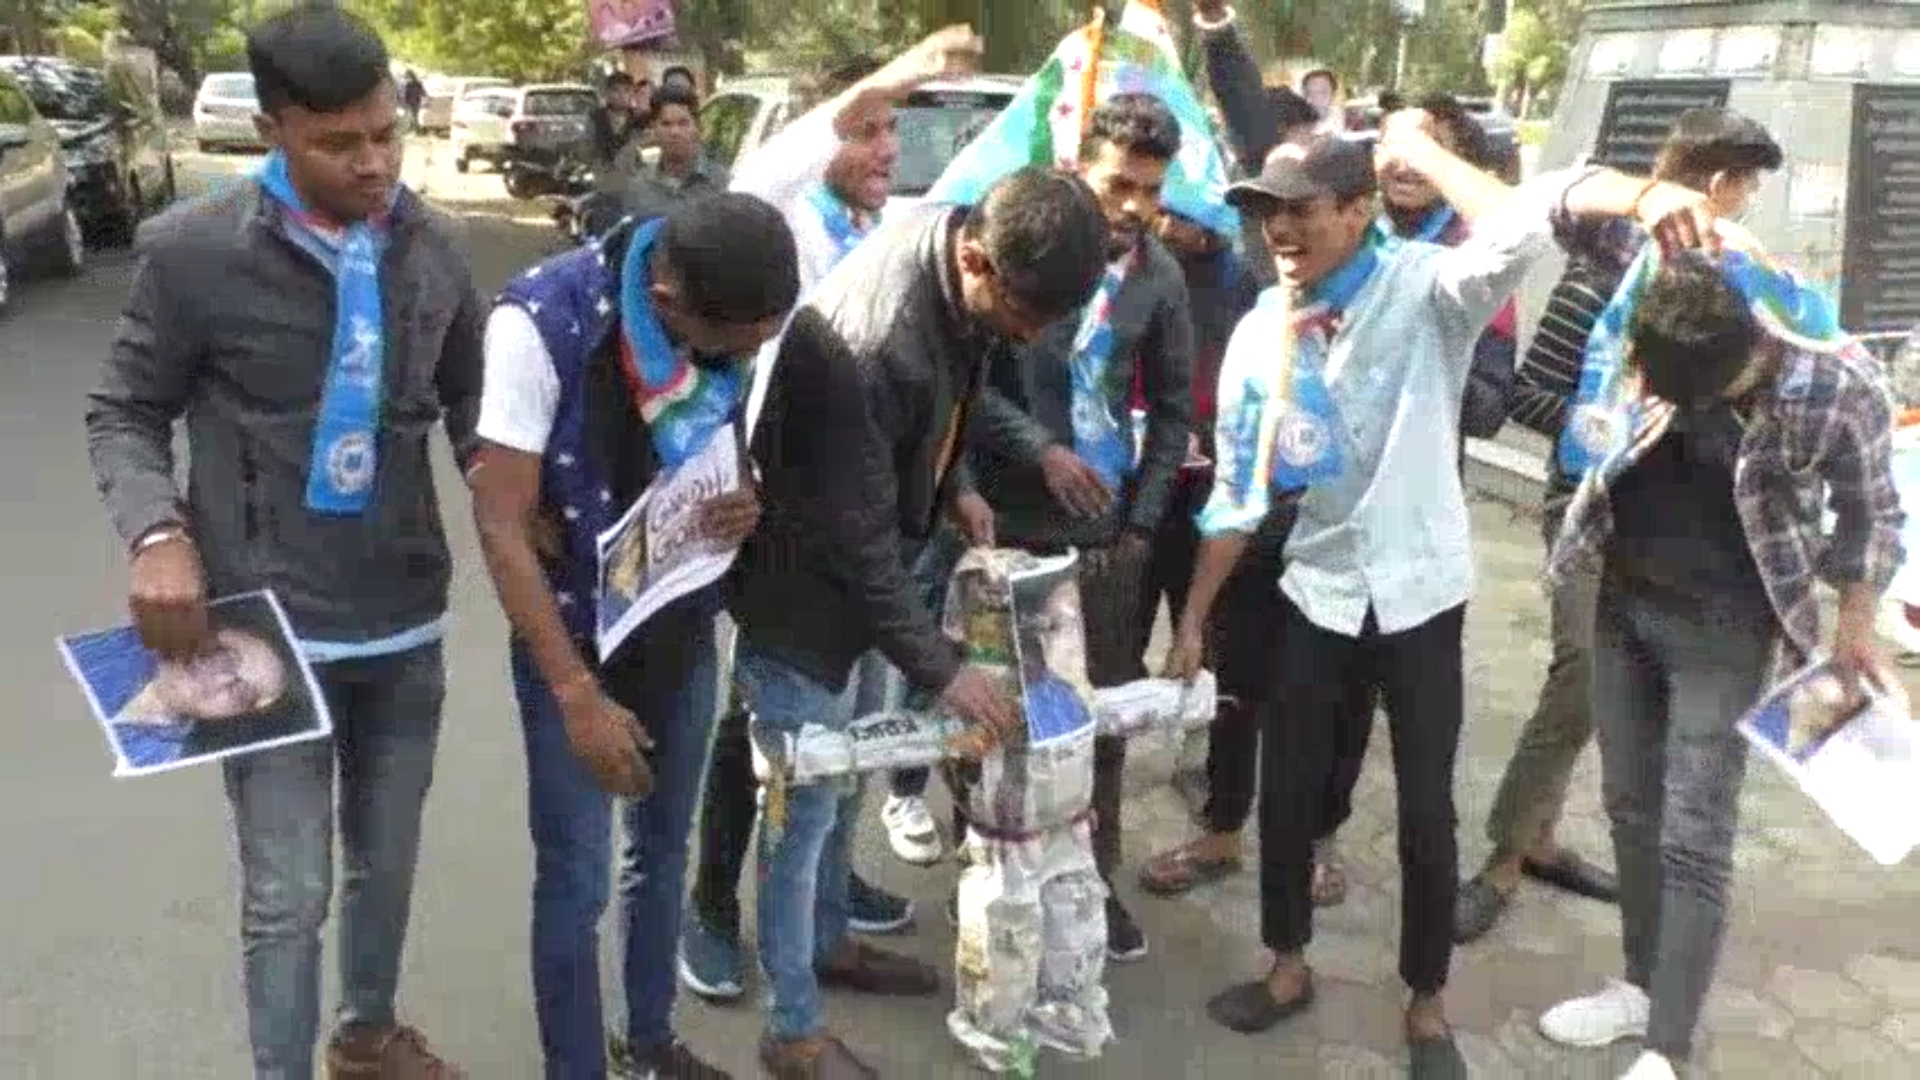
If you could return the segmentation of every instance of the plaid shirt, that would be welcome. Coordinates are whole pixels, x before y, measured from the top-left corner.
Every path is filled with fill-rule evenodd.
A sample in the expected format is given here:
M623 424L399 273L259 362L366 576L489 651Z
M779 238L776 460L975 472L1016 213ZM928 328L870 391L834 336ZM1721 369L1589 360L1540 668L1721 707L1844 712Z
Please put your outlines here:
M1904 559L1899 531L1905 518L1891 470L1892 403L1880 365L1857 344L1832 353L1789 349L1776 376L1739 410L1744 428L1734 469L1734 500L1746 539L1784 634L1775 657L1775 677L1799 667L1821 643L1819 607L1813 586L1816 576L1837 587L1862 582L1884 591ZM1612 536L1613 514L1607 487L1666 434L1676 409L1671 404L1648 397L1634 438L1623 452L1586 475L1576 492L1548 561L1548 578L1556 582L1578 565L1600 558ZM1611 224L1598 228L1569 222L1563 208L1555 221L1556 236L1576 255L1619 261L1622 273L1638 250L1639 233ZM1822 493L1836 520L1830 534L1823 528Z

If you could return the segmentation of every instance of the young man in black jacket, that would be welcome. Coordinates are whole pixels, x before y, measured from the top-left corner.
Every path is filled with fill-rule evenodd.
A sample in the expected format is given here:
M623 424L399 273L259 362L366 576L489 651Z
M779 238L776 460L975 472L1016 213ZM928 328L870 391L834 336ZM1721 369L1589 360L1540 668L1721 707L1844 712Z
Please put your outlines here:
M1031 168L1002 180L972 209L932 205L901 215L854 249L798 312L781 349L751 452L760 469L764 512L758 532L744 547L730 585L730 607L742 633L735 676L761 730L790 733L809 723L844 727L852 718L851 672L862 655L876 648L917 688L932 692L966 721L1004 731L1020 721L1017 707L986 672L964 666L909 577L909 559L953 510L964 476L955 467L960 438L983 379L982 360L995 338L1029 339L1091 298L1102 271L1107 235L1101 213L1083 182ZM875 949L844 933L844 899L830 883L843 882L853 820L850 785L824 784L789 788L763 824L758 940L772 998L762 1061L775 1077L873 1076L825 1026L819 996L822 984L903 993L936 993L939 976L928 966Z

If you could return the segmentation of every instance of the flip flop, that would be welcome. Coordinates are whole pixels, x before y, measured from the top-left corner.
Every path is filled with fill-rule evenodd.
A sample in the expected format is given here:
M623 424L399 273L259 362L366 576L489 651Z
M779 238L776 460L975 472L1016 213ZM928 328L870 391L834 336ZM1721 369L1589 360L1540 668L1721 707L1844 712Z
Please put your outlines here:
M1139 872L1139 882L1144 891L1159 897L1175 897L1183 895L1200 886L1213 883L1241 872L1244 864L1240 855L1219 859L1202 859L1197 856L1195 842L1189 842L1149 861Z

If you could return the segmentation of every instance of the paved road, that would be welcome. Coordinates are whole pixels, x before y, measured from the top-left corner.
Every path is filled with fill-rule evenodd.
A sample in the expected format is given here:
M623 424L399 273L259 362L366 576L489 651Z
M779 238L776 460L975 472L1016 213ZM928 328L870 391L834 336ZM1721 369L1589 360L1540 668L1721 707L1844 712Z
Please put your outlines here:
M0 733L0 885L9 931L0 938L0 1077L189 1080L246 1076L235 966L234 893L224 806L209 772L114 783L94 731L49 642L55 632L105 624L119 617L124 575L87 479L78 414L130 274L124 256L104 256L84 280L31 286L0 330L0 404L6 461L0 493L11 520L0 541L13 592L0 617L0 667L14 706ZM1920 869L1877 870L1760 766L1748 795L1734 929L1702 1059L1717 1076L1920 1076ZM482 1080L538 1075L526 972L528 865L519 746L504 669L501 625L453 494L457 576L446 735L431 809L405 1010ZM1121 1044L1098 1066L1045 1068L1055 1076L1252 1078L1280 1074L1369 1077L1396 1075L1392 805L1377 744L1354 820L1342 836L1357 886L1346 908L1325 917L1315 959L1324 975L1322 1004L1289 1031L1251 1040L1211 1029L1198 1006L1223 981L1259 966L1251 876L1180 903L1131 898L1153 940L1153 956L1110 977ZM1526 893L1506 929L1457 960L1453 1011L1482 1077L1609 1077L1625 1054L1571 1054L1548 1049L1529 1028L1540 1007L1615 970L1617 925L1609 909ZM1466 859L1484 854L1478 827L1545 658L1545 613L1530 579L1538 558L1533 523L1486 502L1474 508L1483 586L1469 619L1472 720L1459 775ZM831 1008L893 1077L967 1076L941 1029L941 1003L878 1004L840 999ZM1170 756L1141 754L1130 817L1132 856L1185 835L1184 810L1162 786ZM490 285L549 244L546 229L476 216L472 221L476 272ZM685 1007L685 1033L742 1075L753 1075L754 1012ZM938 912L947 873L912 870L883 857L870 827L860 859L882 880ZM1577 784L1568 834L1584 851L1605 852L1590 761ZM937 914L900 945L934 962L951 954L951 934ZM191 160L196 176L238 172L245 159ZM478 177L450 193L492 197Z

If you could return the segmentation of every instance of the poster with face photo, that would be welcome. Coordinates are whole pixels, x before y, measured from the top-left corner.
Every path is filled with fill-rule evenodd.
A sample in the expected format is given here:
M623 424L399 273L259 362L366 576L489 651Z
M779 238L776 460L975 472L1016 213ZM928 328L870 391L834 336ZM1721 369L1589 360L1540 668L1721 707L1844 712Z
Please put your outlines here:
M1031 750L1070 742L1090 734L1094 726L1091 686L1088 679L1076 557L1072 555L1046 560L1011 575L1014 641Z
M331 713L274 594L262 591L213 601L208 607L212 638L200 656L184 663L165 661L144 647L131 626L63 637L58 642L59 651L102 729L114 761L114 776L147 775L329 736L332 732Z

